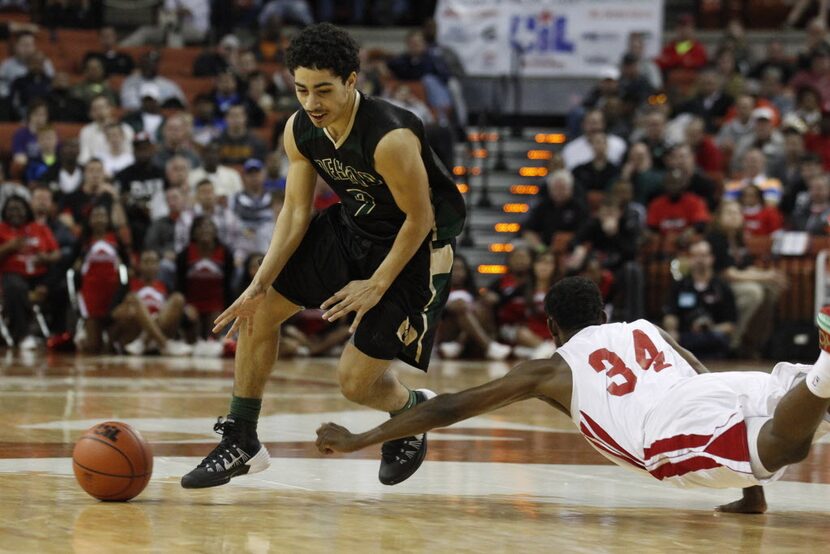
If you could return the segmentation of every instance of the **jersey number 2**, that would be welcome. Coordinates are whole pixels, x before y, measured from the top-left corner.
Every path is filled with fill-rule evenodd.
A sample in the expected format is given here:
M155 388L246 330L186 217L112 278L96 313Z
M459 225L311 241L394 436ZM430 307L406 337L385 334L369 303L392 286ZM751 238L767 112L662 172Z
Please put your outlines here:
M590 353L588 361L592 368L598 372L608 371L608 377L612 378L618 375L622 376L623 383L610 383L607 389L611 395L623 396L632 392L636 388L637 378L633 372L617 354L606 349L602 348ZM656 373L672 365L666 363L664 353L658 351L656 347L648 335L640 330L636 329L633 332L633 337L636 361L643 370L653 369Z

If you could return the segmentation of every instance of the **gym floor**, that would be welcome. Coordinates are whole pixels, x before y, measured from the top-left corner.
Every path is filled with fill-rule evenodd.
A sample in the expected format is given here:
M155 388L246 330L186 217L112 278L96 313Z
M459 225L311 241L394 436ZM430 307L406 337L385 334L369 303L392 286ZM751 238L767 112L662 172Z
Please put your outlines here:
M826 552L830 526L830 442L816 444L808 461L789 469L783 480L767 487L767 515L717 515L712 507L740 497L740 490L678 489L609 464L578 435L570 421L539 401L529 401L431 433L427 461L410 480L391 488L377 482L379 447L346 456L324 457L314 448L315 430L322 421L335 421L359 432L384 420L384 415L352 404L340 395L334 372L336 359L280 361L269 382L259 430L273 458L270 470L233 480L229 485L197 492L180 488L179 477L197 464L217 443L211 428L217 416L226 414L232 383L232 360L102 357L0 352L0 415L6 423L0 432L0 552L336 552L540 552L558 548L566 552L764 551ZM73 444L84 430L103 420L121 420L136 427L152 445L155 456L154 476L142 494L129 503L100 503L81 490L73 476L71 458ZM505 374L509 364L435 360L428 375L398 364L404 383L450 393ZM717 369L771 369L771 364L713 366Z

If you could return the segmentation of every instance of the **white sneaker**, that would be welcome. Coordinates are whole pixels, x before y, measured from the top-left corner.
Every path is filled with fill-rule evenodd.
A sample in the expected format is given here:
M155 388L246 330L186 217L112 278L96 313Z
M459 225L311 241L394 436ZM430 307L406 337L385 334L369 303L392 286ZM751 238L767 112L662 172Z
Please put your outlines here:
M552 341L545 341L537 347L534 350L531 357L534 359L547 359L551 358L556 351L556 344Z
M199 340L192 352L194 357L214 358L218 358L222 356L224 352L224 345L218 341L211 341Z
M40 340L32 335L28 335L20 342L19 347L22 350L28 350L26 351L34 350L38 348L40 344Z
M179 357L192 355L193 349L190 345L180 341L171 340L167 340L165 346L161 350L162 355L173 356Z
M524 346L515 346L513 349L513 354L516 358L525 360L526 359L531 359L535 351L535 348Z
M461 354L463 350L463 346L461 343L454 341L449 341L440 343L438 348L442 358L447 359L457 359Z
M124 350L129 354L135 356L139 356L143 355L146 351L146 345L143 336L140 336L124 346Z
M512 348L508 345L503 344L492 340L488 346L486 354L486 357L491 360L501 361L506 359L510 355Z

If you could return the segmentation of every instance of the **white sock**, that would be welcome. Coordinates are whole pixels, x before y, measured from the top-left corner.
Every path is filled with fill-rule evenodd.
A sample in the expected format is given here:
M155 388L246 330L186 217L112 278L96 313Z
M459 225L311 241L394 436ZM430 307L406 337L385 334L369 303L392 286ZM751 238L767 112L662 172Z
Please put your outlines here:
M819 357L812 367L807 373L806 380L806 384L808 388L812 393L821 398L830 398L830 354L821 350Z

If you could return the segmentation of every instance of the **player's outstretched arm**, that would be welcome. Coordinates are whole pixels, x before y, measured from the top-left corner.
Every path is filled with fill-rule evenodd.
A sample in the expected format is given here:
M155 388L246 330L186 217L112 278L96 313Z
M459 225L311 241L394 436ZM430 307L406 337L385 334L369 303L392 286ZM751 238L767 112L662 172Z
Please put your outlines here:
M311 162L300 153L296 146L293 135L293 127L294 115L287 122L284 134L284 146L290 163L286 183L285 198L283 207L277 219L268 250L260 267L249 286L232 305L215 319L213 332L217 333L233 321L233 326L227 334L231 335L244 325L251 334L253 317L266 292L297 248L306 232L310 222L317 173Z
M353 434L343 427L333 423L325 423L317 431L317 447L322 453L351 452L368 446L403 437L417 435L438 427L443 427L504 406L539 395L545 384L554 379L558 373L556 360L558 356L553 359L523 362L502 378L457 393L440 395L392 418L380 426L360 434Z

